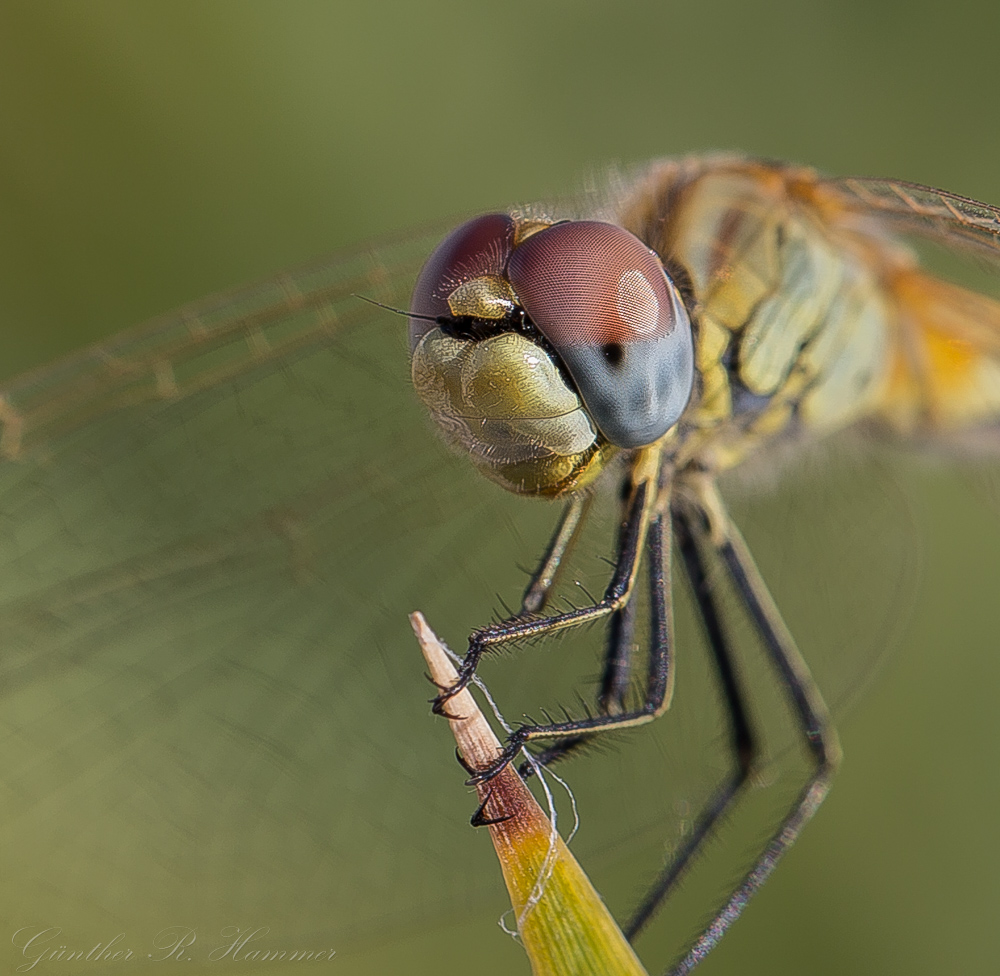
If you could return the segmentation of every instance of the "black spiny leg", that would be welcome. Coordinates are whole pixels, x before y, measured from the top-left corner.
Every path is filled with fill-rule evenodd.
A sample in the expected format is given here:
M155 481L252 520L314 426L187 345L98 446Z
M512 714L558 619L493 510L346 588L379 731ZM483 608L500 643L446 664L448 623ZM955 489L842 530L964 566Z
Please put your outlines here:
M586 718L544 725L526 725L519 728L510 736L501 756L492 764L476 773L468 782L473 785L491 779L512 760L528 741L539 738L577 738L645 724L660 715L669 705L673 671L670 634L672 617L668 571L670 562L665 558L665 549L669 550L669 524L665 525L663 513L652 515L645 543L649 553L649 568L651 592L651 627L649 660L644 701L639 708L613 715L590 716ZM625 532L623 550L628 559L629 572L632 577L638 557L631 532ZM625 570L619 565L614 577L624 576ZM636 521L630 513L628 525ZM642 504L642 499L630 504Z
M725 633L706 568L685 513L674 512L674 534L711 651L714 668L728 716L733 769L717 787L695 820L693 830L651 886L623 930L631 941L666 900L720 819L730 807L749 777L757 750L744 694L740 686L735 660Z
M528 618L518 615L474 631L470 636L466 654L458 669L458 678L452 686L441 691L433 701L431 710L436 714L443 714L447 701L470 683L483 655L492 648L527 638L544 636L559 630L587 623L608 615L628 602L637 570L653 498L648 481L641 481L631 492L612 577L602 599L594 605L544 617Z
M636 617L636 605L631 601L613 615L609 624L608 640L602 677L598 698L598 707L603 714L615 714L624 710L625 702L632 676L632 663Z
M794 842L827 795L840 758L838 738L830 723L825 703L738 531L732 523L713 485L705 484L699 504L709 527L709 540L724 564L739 595L762 639L783 688L792 706L806 747L814 763L814 769L806 784L753 866L689 951L670 972L671 976L681 976L690 972L718 942L771 873L781 857Z
M598 712L603 715L616 714L625 710L625 699L631 679L634 639L636 604L630 599L625 605L614 612L610 620L601 683L597 698ZM562 760L573 754L590 739L589 735L561 738L534 754L534 764L526 762L519 767L520 774L526 778L533 774L535 766L546 766ZM620 535L628 527L623 517L619 532L619 548L621 544ZM626 508L628 501L628 494L623 492L622 505Z
M573 497L567 504L545 551L536 568L522 597L520 616L525 617L539 613L544 609L565 557L578 537L589 513L593 496L588 492Z

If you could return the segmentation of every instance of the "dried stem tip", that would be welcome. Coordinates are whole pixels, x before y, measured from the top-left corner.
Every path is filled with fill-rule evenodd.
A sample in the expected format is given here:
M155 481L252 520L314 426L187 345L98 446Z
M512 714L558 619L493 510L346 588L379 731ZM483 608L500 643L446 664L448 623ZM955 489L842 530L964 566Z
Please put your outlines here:
M593 886L514 768L508 767L490 781L477 787L485 818L499 821L488 826L517 919L517 926L535 976L646 976L644 969ZM501 746L470 692L466 689L448 701L449 721L463 759L473 767L484 767L499 755ZM419 611L410 618L434 682L443 687L453 683L457 677L454 665Z

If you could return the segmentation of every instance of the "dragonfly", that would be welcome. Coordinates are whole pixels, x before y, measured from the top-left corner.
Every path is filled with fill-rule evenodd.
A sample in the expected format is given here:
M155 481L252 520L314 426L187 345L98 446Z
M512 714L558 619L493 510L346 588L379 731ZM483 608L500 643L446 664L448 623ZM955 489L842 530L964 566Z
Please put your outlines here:
M407 630L409 609L467 639L457 686L436 690L436 713L503 647L528 644L516 661L498 660L489 683L501 705L516 692L536 711L567 672L573 646L594 643L602 664L577 712L518 724L498 764L468 774L482 782L528 749L537 768L600 764L593 749L609 737L636 793L609 795L607 762L592 782L573 780L583 819L610 826L584 842L616 861L625 841L652 836L646 894L622 916L630 938L646 931L724 820L756 786L770 747L745 672L742 636L758 644L807 770L767 840L669 972L688 972L713 948L812 817L829 790L841 755L830 710L732 513L725 489L732 474L849 433L880 444L960 446L987 443L1000 409L1000 304L988 295L933 275L908 240L995 263L1000 210L941 190L888 179L829 179L802 167L730 155L658 162L599 199L514 210L392 238L185 308L6 384L0 395L2 730L5 844L0 917L17 920L12 959L82 962L91 946L150 968L171 957L209 964L248 953L335 952L343 956L392 932L496 904L485 848L454 814L454 765L427 761L436 739ZM682 711L683 640L674 638L674 564L686 581L717 700L722 772L711 771L664 858L660 832L676 811L649 782L650 762L682 747L676 735L641 738ZM485 623L491 593L514 592L534 559L520 605ZM588 576L604 589L590 596L575 560L582 549L605 560ZM584 601L559 597L568 578Z

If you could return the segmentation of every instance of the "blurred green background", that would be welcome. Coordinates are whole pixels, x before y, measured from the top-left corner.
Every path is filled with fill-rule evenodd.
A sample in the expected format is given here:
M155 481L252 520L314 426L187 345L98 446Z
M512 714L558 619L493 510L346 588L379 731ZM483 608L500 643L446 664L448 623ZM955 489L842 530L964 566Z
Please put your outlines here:
M995 40L1000 34L1000 7L984 3L934 3L546 2L385 4L352 2L27 2L8 0L0 6L0 311L5 354L0 371L6 377L200 295L281 269L352 242L449 214L565 193L611 164L703 150L734 149L811 164L829 172L893 175L1000 202ZM969 973L995 970L1000 754L995 718L1000 671L996 642L997 511L942 471L923 480L919 515L926 569L916 612L883 676L842 730L848 761L827 805L740 923L699 973ZM429 930L421 949L430 954L439 936ZM450 961L459 939L453 928L447 935Z

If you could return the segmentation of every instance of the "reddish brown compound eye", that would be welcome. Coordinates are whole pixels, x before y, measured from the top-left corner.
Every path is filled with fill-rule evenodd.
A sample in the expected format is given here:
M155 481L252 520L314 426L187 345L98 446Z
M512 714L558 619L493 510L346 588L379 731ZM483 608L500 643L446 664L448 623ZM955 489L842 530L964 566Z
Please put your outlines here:
M505 214L495 213L481 216L468 221L449 234L434 251L422 270L413 293L410 308L416 314L433 318L450 314L448 296L464 283L484 275L502 275L513 248L515 225L511 217ZM434 321L411 318L409 330L411 351L423 336L435 327Z
M694 371L693 342L689 317L679 294L656 255L635 236L615 225L593 221L574 221L551 226L535 234L515 249L507 264L507 276L527 314L561 357L595 423L610 442L629 449L654 442L678 421L692 392Z

